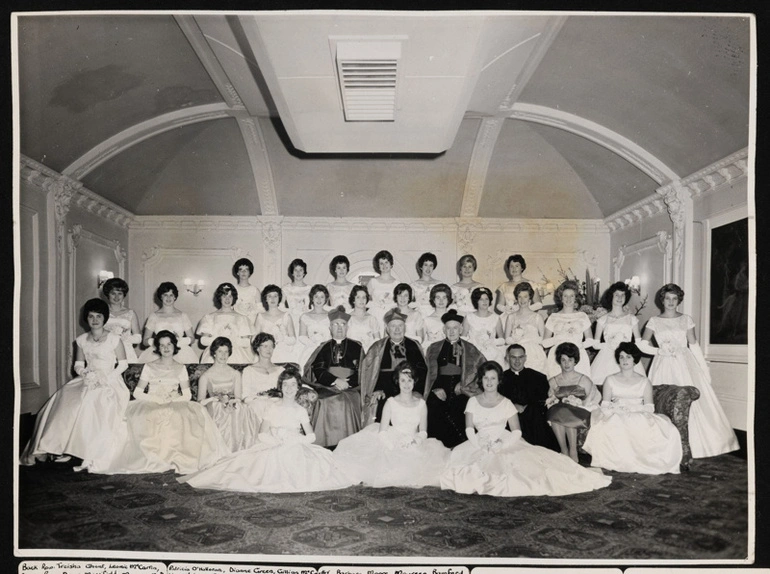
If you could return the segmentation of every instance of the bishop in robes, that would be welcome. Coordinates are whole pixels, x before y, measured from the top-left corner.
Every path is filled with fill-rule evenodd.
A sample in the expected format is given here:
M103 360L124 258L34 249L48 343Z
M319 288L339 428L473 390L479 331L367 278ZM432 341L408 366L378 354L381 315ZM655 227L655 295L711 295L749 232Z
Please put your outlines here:
M364 356L362 344L346 337L350 316L341 305L329 312L331 339L318 347L305 365L304 377L318 393L318 398L311 417L311 421L316 437L316 444L323 446L335 446L342 439L361 430L361 401L359 383L359 369L363 361Z
M360 370L361 394L364 426L380 420L384 404L387 398L397 395L400 391L398 384L393 378L393 371L400 362L408 361L414 368L414 392L422 394L424 387L427 368L420 344L405 336L407 316L395 308L386 313L384 319L387 336L373 343L366 354Z
M446 447L451 448L466 440L464 411L469 397L479 394L481 390L477 383L477 369L487 359L471 342L460 339L464 317L452 309L441 317L444 327L445 339L431 344L426 353L428 369L424 396L428 407L428 436L438 438Z
M510 368L504 372L499 388L499 393L511 400L517 409L522 433L522 438L530 444L545 447L560 453L560 448L551 427L547 422L545 402L549 391L548 378L541 372L525 367L526 357L526 350L520 344L513 344L508 347L506 354Z

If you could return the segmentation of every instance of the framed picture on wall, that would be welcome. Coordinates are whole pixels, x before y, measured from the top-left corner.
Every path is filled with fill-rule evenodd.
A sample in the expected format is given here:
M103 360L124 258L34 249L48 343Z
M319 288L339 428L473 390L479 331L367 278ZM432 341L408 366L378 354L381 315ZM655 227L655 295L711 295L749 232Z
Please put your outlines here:
M709 219L705 223L706 240L704 254L704 296L703 303L705 314L703 340L707 359L740 362L747 362L749 333L748 325L750 293L749 268L749 229L747 211L744 207L729 211Z

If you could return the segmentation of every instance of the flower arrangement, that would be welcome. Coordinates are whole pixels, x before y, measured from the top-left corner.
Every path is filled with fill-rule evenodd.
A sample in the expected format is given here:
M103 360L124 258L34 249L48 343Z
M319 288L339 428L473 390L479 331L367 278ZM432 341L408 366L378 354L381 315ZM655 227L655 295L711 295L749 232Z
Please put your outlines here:
M565 270L557 258L559 282L572 281L578 285L580 290L579 295L584 302L578 310L588 315L589 319L593 322L608 312L600 305L601 295L601 283L600 279L592 277L589 270L586 268L584 281L579 280L573 270L569 267ZM544 284L552 285L550 281L539 268Z
M640 304L635 306L634 311L634 315L639 315L640 312L646 307L648 299L648 295L641 296L640 289L641 281L639 276L634 275L630 278L624 280L624 283L628 286L631 293L635 294L640 297Z

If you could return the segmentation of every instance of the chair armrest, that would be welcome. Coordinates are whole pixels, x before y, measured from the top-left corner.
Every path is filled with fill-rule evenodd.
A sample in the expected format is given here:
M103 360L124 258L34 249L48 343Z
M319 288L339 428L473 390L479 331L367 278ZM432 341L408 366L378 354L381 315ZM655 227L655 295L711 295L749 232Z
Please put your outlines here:
M692 454L689 441L688 424L690 407L692 402L700 397L698 389L692 386L660 385L653 387L655 413L666 415L679 431L682 443L682 459L681 466L683 470L689 470L692 459Z

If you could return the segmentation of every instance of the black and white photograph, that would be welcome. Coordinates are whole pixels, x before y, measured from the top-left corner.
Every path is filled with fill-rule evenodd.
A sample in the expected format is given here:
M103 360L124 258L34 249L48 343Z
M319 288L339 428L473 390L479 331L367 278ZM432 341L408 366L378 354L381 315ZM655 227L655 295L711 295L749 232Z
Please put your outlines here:
M12 199L15 266L13 373L14 554L18 557L313 564L602 565L753 565L756 557L755 395L757 18L748 13L315 10L15 12L10 19L14 150Z

